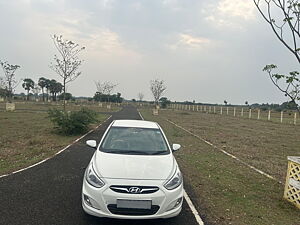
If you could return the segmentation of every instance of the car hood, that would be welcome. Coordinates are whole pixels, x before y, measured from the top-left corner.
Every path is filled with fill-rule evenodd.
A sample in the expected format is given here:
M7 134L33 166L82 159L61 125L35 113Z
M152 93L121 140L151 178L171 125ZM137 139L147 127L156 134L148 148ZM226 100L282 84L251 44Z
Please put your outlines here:
M93 165L97 173L100 176L104 178L119 179L154 179L165 180L171 176L175 168L175 162L174 158L172 154L164 155L127 155L119 154L105 153L98 151L94 156L93 161Z

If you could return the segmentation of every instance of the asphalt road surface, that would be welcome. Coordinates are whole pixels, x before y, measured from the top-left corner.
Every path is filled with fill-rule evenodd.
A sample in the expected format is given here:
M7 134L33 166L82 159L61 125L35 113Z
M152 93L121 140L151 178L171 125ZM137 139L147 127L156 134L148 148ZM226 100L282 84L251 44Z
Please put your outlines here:
M99 218L87 215L83 212L81 204L81 192L83 176L85 169L89 162L93 154L93 150L84 144L86 140L91 139L100 140L106 128L113 119L140 119L137 110L131 106L127 106L120 111L113 114L112 118L80 141L74 144L60 154L49 160L39 165L19 173L14 174L6 177L0 178L0 225L34 224L45 225L65 224L63 225L75 224L124 225L134 224L149 225L153 224L158 225L164 224L171 225L182 225L187 224L192 225L196 225L197 223L189 207L185 201L184 202L182 211L180 215L174 218L168 219L144 220L120 220L104 218Z

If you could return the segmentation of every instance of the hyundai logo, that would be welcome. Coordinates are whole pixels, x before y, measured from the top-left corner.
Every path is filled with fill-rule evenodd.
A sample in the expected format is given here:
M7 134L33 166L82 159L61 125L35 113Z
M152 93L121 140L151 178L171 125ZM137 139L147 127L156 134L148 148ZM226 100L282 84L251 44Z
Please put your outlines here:
M141 191L142 190L138 187L131 187L127 190L131 193L140 193Z

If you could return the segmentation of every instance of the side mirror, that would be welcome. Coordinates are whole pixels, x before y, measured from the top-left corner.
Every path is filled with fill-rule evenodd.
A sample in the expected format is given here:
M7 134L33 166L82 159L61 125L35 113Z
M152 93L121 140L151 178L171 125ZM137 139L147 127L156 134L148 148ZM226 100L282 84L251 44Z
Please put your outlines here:
M179 144L173 144L172 146L172 150L175 151L179 150L181 147L181 145Z
M96 148L97 146L97 142L94 140L87 140L86 143L89 147Z

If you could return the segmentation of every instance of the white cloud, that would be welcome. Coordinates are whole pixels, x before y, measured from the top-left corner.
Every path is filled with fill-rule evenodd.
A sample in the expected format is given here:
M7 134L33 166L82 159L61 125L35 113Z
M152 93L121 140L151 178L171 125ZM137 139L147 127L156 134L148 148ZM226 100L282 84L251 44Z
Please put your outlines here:
M241 18L245 20L250 20L254 18L254 9L255 9L252 1L248 0L223 0L221 1L220 1L217 7L217 9L221 14L233 17L237 17Z
M141 55L131 49L124 43L122 41L117 33L112 31L106 27L98 27L89 22L92 20L92 14L75 9L72 9L61 14L54 16L47 14L32 12L30 17L25 20L26 27L35 31L32 33L40 33L47 34L49 38L52 34L63 35L63 38L71 40L83 46L85 46L89 56L98 57L125 57L138 59Z
M255 17L255 7L252 1L248 0L219 0L218 2L210 5L209 6L205 11L208 16L204 19L219 27L226 27L237 28L242 29L242 23L246 21L250 21L254 19Z
M173 50L180 49L178 48L193 49L200 49L204 47L207 47L212 44L212 40L206 38L193 36L189 34L186 34L182 33L178 35L177 40L175 44L168 45L169 48Z

